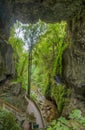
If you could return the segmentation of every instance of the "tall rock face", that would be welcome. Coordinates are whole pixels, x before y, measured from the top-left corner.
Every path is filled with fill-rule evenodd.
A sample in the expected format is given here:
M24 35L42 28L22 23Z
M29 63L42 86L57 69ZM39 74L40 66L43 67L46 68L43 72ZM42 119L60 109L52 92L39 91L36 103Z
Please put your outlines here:
M68 114L72 109L76 109L76 108L80 109L83 113L84 116L85 114L85 10L83 10L82 12L75 17L69 22L70 33L72 38L72 42L71 46L67 50L64 55L64 67L63 76L66 82L71 89L72 93L71 93L69 105L66 106L63 113L67 113Z
M85 97L85 12L80 12L82 13L78 15L80 16L76 16L76 17L72 19L71 24L71 29L70 29L71 31L72 40L72 44L69 49L68 51L67 49L68 52L66 52L65 57L67 56L66 60L64 57L65 61L64 68L64 76L66 80L69 85L75 87L76 91L76 93L79 92L77 93L82 95L82 93ZM68 26L70 27L70 25ZM68 53L68 55L66 54Z
M15 72L14 65L13 54L13 50L11 46L6 43L4 43L6 42L0 39L0 81L1 83L8 79L13 77Z
M62 20L66 20L68 24L70 35L71 35L72 43L65 53L64 56L64 57L63 75L64 79L70 88L72 88L73 91L72 100L70 100L70 103L71 107L75 107L74 106L82 109L82 108L85 108L85 104L84 104L83 100L85 100L85 0L39 0L0 0L0 31L1 35L6 35L4 36L8 37L10 28L15 22L17 20L18 20L24 23L29 22L34 22L40 19L46 22L52 22L50 23L57 22L58 22ZM12 57L9 55L12 54L10 49L6 49L6 48L10 48L5 44L0 43L0 65L2 69L4 65L6 70L0 69L1 70L2 70L0 75L1 79L4 79L4 76L8 75L10 72L12 75L13 71L12 67L9 63L8 54L10 58L10 63L12 63ZM84 112L85 114L85 110L83 109L83 114ZM4 45L4 48L1 49L1 48ZM73 103L73 101L75 101L74 104ZM74 105L72 106L71 104L72 104ZM79 104L80 102L80 106Z

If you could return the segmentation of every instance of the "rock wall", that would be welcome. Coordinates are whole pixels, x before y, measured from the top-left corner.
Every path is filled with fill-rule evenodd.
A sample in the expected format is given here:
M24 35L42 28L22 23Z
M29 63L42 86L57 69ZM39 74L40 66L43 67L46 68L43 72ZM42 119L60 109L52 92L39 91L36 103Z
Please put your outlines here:
M15 73L14 62L13 56L13 52L12 48L9 44L5 43L5 41L1 39L0 40L0 83L1 83L8 79L13 77Z
M8 31L11 25L12 26L14 24L16 20L22 21L23 23L30 22L34 22L40 19L46 22L57 22L63 20L70 20L75 16L80 13L81 9L84 8L84 0L74 0L76 1L70 0L0 0L0 29L3 33L7 33L6 35L8 36Z
M76 90L76 94L78 91L78 94L83 94L84 96L85 92L84 89L85 91L85 12L84 12L82 13L78 16L76 16L76 17L72 19L71 24L72 22L71 28L72 44L69 48L65 54L65 57L64 56L65 61L64 64L65 62L64 67L64 76L67 82L70 86L74 86ZM66 56L68 58L65 58Z
M77 108L81 110L84 116L85 114L85 108L84 110L85 106L85 11L84 11L79 14L79 15L72 19L71 24L71 26L69 22L69 24L72 40L72 44L66 52L65 51L64 58L64 67L63 76L69 88L70 86L71 90L71 94L69 98L71 99L69 99L70 101L69 103L66 107L65 105L64 113L67 113L68 116L68 113L72 111L72 109L76 109Z

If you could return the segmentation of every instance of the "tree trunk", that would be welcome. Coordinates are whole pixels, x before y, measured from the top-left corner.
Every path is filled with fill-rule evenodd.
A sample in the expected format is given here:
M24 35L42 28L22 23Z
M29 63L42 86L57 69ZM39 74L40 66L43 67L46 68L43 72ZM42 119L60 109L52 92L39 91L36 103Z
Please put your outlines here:
M32 50L29 50L28 61L28 86L27 91L27 95L30 99L31 86L31 75L32 63Z

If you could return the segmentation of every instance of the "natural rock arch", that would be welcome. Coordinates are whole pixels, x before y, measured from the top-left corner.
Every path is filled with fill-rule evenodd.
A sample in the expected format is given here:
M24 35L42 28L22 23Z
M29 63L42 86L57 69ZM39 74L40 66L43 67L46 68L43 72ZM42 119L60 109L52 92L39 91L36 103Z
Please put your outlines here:
M74 0L76 1L70 0L1 0L0 3L0 22L1 28L8 32L8 28L17 20L21 21L25 23L26 22L34 22L40 19L46 22L57 22L61 20L71 21L74 17L77 17L80 13L80 12L84 10L84 0Z

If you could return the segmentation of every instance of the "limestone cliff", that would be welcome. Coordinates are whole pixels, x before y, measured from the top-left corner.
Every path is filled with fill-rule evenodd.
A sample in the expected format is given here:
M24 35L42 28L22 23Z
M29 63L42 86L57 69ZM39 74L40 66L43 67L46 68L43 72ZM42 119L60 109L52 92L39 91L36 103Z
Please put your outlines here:
M66 80L70 86L74 86L76 90L76 94L78 91L78 94L83 94L85 97L85 12L81 12L78 16L74 17L71 21L71 25L68 25L71 27L71 31L69 32L71 32L72 40L72 44L69 49L69 51L68 49L65 55L67 58L64 57L65 62L63 63L65 63L64 66L64 76Z

